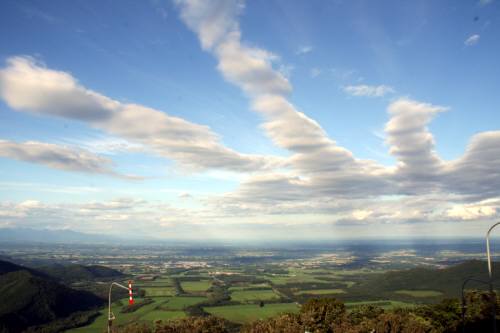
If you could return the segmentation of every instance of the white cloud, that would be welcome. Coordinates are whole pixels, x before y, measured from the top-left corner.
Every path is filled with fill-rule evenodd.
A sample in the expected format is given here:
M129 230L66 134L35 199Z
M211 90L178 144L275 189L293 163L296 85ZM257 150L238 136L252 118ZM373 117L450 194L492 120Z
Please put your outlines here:
M434 149L434 139L427 126L434 116L440 112L446 111L446 108L418 102L407 99L400 99L390 104L388 110L391 117L385 127L386 141L390 149L390 153L398 159L398 174L406 181L418 181L425 184L426 180L433 181L438 174L444 162L438 157Z
M82 121L93 127L104 131L113 136L121 137L134 143L143 145L156 153L181 163L185 168L198 169L220 168L236 171L255 171L280 164L280 158L241 154L221 144L218 135L211 131L209 127L192 123L185 120L142 105L121 103L83 87L68 73L49 69L27 57L14 57L7 60L7 67L0 70L0 95L10 107L16 110Z
M343 87L344 92L354 96L380 97L382 97L388 94L396 92L392 87L384 85L373 86L367 85L350 85Z
M442 179L446 186L446 190L458 193L462 193L471 197L483 199L494 197L500 195L500 131L490 131L477 134L471 139L464 154L457 159L446 163L445 172Z
M491 200L486 200L475 203L467 204L460 204L454 205L446 211L447 216L457 219L462 220L468 220L487 219L497 217L500 210L500 200L493 200L489 199Z
M210 49L227 37L227 34L237 29L238 24L235 18L240 14L244 7L244 2L241 0L228 0L208 1L192 0L188 1L180 0L175 0L178 6L182 8L181 13L181 17L192 30L199 32L199 38L204 49Z
M492 3L494 1L492 0L479 0L479 5L484 6L485 6Z
M78 149L52 144L33 141L29 141L21 143L10 141L0 140L0 157L4 157L27 162L45 165L51 168L68 171L102 174L131 179L138 179L140 177L123 175L113 170L113 162L109 159L82 149Z
M474 34L470 36L464 41L464 43L466 46L470 46L474 45L478 43L480 39L480 35L476 34Z

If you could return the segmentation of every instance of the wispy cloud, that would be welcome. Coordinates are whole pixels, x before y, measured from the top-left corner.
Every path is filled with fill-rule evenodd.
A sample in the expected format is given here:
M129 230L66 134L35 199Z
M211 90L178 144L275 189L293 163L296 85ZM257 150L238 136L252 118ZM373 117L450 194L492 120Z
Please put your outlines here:
M342 88L345 93L355 96L382 97L388 94L394 93L396 91L392 87L384 85L373 86L369 85L349 85Z
M113 164L112 160L82 149L77 149L54 144L30 141L20 143L11 141L0 140L0 157L9 158L22 161L44 165L55 169L107 175L129 179L140 179L140 177L121 174L113 170Z
M312 78L316 78L317 77L322 73L321 69L317 68L312 68L310 71L310 75Z
M464 41L464 44L467 46L472 46L478 43L480 39L480 35L476 34L473 34Z
M313 47L309 45L305 45L298 48L296 52L297 55L303 55L309 53L313 51Z
M209 127L193 123L180 118L171 116L164 112L136 104L125 104L81 86L73 76L66 72L50 69L28 57L12 57L7 60L7 66L0 70L0 95L10 107L16 110L80 121L109 134L149 148L157 154L171 159L192 170L217 168L238 171L256 171L279 163L280 158L241 154L223 145L218 136Z

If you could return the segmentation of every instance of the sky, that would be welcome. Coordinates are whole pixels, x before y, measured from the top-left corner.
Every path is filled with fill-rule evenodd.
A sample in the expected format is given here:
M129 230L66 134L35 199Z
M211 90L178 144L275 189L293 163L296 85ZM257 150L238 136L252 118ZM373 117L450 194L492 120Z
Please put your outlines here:
M0 228L66 229L89 233L161 239L216 239L323 240L343 238L456 237L483 235L500 214L500 4L498 0L428 1L259 0L85 1L6 1L0 4Z

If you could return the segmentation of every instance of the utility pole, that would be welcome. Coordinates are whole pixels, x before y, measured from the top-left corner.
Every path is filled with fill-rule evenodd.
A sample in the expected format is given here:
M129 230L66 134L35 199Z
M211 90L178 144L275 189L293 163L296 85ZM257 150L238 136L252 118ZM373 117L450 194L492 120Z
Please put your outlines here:
M495 333L497 332L496 325L496 296L493 289L493 279L492 266L490 250L490 246L489 239L491 231L497 226L500 225L500 222L498 222L491 226L486 235L486 244L487 254L488 266L488 270L490 285L490 293L492 304L492 312L493 328L493 332Z
M107 333L111 333L111 331L112 321L116 318L111 310L111 293L113 285L128 290L129 294L129 306L134 304L133 296L132 291L132 281L128 281L128 287L116 282L112 282L109 289L108 300L108 318Z

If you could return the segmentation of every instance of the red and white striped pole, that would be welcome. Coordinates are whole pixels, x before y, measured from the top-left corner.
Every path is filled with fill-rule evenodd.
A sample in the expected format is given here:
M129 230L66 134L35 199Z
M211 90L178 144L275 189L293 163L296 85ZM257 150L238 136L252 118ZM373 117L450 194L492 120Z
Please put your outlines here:
M134 303L132 289L132 281L129 280L128 284L129 298L129 305L133 305Z

